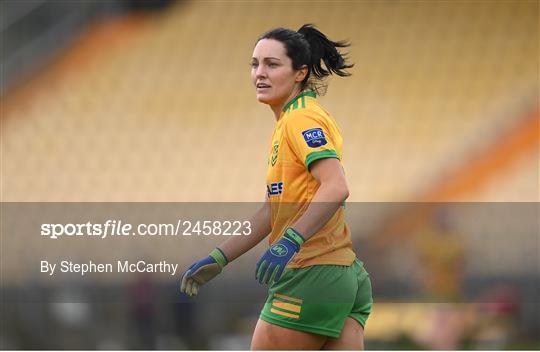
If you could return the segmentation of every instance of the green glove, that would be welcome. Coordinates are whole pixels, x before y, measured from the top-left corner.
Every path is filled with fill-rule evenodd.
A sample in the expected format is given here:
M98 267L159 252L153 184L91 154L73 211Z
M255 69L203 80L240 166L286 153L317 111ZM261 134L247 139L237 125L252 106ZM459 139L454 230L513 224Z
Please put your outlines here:
M229 263L224 253L219 248L215 248L208 256L192 264L182 276L181 285L181 291L189 296L196 296L198 293L199 287L212 279L220 273L224 267Z

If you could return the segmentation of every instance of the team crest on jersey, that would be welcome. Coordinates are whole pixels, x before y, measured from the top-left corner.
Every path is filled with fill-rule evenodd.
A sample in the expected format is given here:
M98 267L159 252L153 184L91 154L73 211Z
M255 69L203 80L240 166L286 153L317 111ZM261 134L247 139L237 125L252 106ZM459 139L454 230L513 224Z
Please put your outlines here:
M312 148L317 148L321 146L328 144L323 131L322 128L313 128L302 132L303 137L308 146Z
M277 161L278 154L279 148L279 143L277 142L273 145L272 152L271 161L271 165L274 166Z

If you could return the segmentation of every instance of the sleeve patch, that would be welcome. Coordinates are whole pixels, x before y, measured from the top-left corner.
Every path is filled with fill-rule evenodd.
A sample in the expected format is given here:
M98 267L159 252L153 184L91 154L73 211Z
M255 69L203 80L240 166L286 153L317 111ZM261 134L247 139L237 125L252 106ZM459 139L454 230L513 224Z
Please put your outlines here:
M309 129L302 132L303 137L308 146L312 148L317 148L323 146L327 144L327 140L326 139L323 131L322 128L311 128L313 129Z

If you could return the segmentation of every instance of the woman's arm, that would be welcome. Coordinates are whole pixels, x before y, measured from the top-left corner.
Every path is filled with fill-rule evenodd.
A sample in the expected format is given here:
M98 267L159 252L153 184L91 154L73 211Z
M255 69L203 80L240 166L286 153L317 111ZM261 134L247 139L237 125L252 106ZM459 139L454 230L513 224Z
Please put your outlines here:
M313 162L310 172L320 184L320 185L306 212L291 226L303 236L306 241L309 238L325 225L349 196L349 192L344 172L338 159L331 158L325 158Z
M181 291L190 296L198 295L199 287L212 279L222 271L223 267L256 245L271 232L270 217L270 204L267 200L265 203L250 219L251 223L252 233L248 236L236 236L232 237L215 249L206 257L199 260L192 264L182 276L181 285Z
M255 246L267 236L271 231L271 219L270 204L267 200L264 204L249 220L251 224L252 231L249 236L233 236L217 247L224 253L229 262L231 262Z
M316 178L320 185L314 197L310 203L305 213L290 227L286 229L284 235L265 252L257 264L257 272L256 277L259 282L263 284L271 283L279 281L284 270L287 265L298 251L303 243L327 223L348 196L349 193L343 170L338 160L331 158L325 158L314 162L311 169L312 175Z

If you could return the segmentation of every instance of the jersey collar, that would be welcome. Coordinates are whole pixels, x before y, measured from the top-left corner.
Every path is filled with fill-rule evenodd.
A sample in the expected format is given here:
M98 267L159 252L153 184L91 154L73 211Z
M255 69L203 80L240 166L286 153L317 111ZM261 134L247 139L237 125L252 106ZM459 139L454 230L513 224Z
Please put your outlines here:
M299 99L303 97L309 97L316 98L316 94L314 91L308 90L310 91L304 91L302 92L294 98L287 103L282 110L282 112L286 112L291 105L295 103Z

